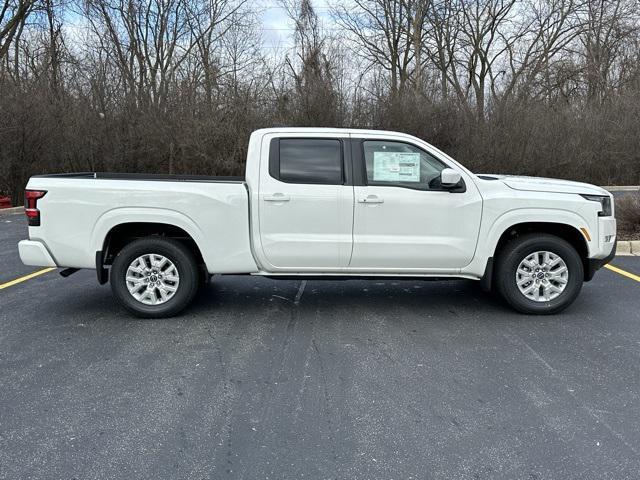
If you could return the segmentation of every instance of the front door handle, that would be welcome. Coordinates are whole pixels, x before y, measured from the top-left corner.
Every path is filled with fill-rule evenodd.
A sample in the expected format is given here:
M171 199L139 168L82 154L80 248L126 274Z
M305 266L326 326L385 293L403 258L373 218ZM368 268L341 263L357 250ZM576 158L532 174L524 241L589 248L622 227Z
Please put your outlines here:
M266 195L263 197L265 201L276 202L285 202L290 200L290 196L280 193L276 193L272 195Z
M366 197L358 199L359 204L360 203L373 204L379 204L384 203L384 199L381 198L376 195L369 195Z

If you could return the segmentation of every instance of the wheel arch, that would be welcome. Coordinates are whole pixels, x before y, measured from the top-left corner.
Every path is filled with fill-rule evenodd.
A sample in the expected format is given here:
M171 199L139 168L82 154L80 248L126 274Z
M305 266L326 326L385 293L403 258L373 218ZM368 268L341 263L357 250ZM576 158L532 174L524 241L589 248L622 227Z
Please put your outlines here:
M151 213L135 209L138 211L110 211L98 220L92 234L92 243L93 249L96 253L96 266L99 283L106 283L107 278L105 265L110 265L117 254L123 247L135 239L153 235L177 239L183 243L191 250L199 264L206 265L205 258L205 252L202 247L203 243L202 235L198 227L187 217L175 211L154 209Z
M497 240L491 258L498 258L501 252L508 243L515 238L526 234L535 233L541 233L553 235L567 241L578 253L583 263L585 275L585 280L590 280L587 278L589 251L589 245L584 235L579 229L572 225L564 223L554 222L522 222L514 224L504 230Z
M147 222L126 222L114 226L105 236L101 251L103 252L103 260L104 264L109 265L120 250L126 245L136 239L151 236L157 236L171 238L178 240L185 244L194 255L199 264L205 263L199 247L191 235L182 228L172 224L167 223Z

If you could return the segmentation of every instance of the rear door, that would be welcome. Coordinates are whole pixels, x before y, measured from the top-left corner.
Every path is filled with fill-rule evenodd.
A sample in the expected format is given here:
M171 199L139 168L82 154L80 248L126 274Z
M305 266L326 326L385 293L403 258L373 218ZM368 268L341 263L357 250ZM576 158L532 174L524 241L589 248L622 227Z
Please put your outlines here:
M350 177L350 152L347 134L328 135L304 133L300 134L289 134L285 137L274 135L264 135L262 147L263 156L268 151L268 161L262 161L260 168L259 203L260 240L263 258L269 270L306 271L334 271L346 268L350 260L352 245L353 204L353 187Z

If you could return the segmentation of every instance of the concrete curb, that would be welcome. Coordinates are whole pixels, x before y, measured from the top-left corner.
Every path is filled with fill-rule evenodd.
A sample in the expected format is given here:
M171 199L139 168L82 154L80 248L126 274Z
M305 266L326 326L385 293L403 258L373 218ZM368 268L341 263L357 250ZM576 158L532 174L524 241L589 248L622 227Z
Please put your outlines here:
M637 240L633 241L617 241L616 254L618 256L640 256L640 241Z
M13 207L4 209L0 209L0 215L20 214L24 213L24 209L23 205L18 207Z
M619 256L627 256L632 255L631 250L631 246L629 241L618 241L616 247L616 255Z

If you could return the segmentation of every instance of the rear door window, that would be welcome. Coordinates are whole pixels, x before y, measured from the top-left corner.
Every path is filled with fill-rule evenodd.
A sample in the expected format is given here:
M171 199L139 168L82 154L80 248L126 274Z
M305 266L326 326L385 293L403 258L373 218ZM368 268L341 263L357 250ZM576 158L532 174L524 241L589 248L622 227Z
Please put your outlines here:
M278 159L279 163L276 168L269 168L273 176L274 172L280 181L301 184L321 184L338 185L343 184L343 170L342 145L341 140L331 139L279 139Z

